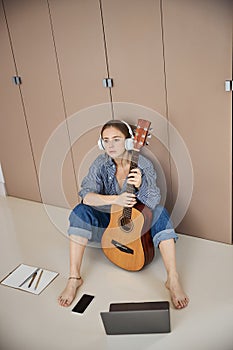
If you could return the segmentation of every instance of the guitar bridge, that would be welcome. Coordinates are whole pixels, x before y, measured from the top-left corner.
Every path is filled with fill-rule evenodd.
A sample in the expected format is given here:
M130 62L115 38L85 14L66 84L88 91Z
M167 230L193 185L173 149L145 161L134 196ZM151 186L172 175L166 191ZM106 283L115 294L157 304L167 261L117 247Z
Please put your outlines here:
M114 240L112 240L111 243L118 249L123 252L128 254L132 254L132 255L134 254L134 250L122 244L121 243Z

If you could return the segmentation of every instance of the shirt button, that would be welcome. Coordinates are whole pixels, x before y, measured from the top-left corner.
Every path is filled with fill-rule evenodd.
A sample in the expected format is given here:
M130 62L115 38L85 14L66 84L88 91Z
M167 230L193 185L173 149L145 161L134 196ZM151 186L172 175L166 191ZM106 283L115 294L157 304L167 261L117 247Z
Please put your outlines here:
M111 180L112 178L110 175L109 179Z

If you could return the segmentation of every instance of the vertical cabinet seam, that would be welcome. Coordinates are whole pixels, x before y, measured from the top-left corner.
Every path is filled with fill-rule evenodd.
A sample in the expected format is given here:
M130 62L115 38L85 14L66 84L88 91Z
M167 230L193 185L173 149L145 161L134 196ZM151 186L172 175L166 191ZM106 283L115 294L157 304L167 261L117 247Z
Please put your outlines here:
M166 65L165 48L164 29L163 4L163 0L160 0L160 8L161 24L162 48L163 52L162 53L163 57L164 77L165 98L166 111L167 125L168 148L169 154L168 153L169 159L170 181L171 189L171 193L172 205L174 201L173 185L172 176L171 153L170 152L170 133L169 122L170 124L169 116L169 112L168 95L167 82Z

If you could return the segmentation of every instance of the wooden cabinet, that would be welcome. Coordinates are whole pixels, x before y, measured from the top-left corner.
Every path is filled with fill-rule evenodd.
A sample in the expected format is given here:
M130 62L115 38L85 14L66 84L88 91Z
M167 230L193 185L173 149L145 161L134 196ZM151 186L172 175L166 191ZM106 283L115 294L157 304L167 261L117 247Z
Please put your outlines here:
M78 187L80 186L81 177L87 172L90 164L90 160L87 155L91 152L93 156L97 154L97 142L101 126L108 120L112 118L111 98L109 89L103 87L103 79L108 76L107 68L102 24L99 1L87 0L83 1L69 0L69 2L61 0L49 0L49 6L56 50L58 58L61 81L69 133L72 146L75 173Z
M113 81L112 95L114 116L115 119L125 119L133 124L140 118L151 120L152 124L154 137L151 138L147 154L155 164L158 172L158 184L161 189L163 205L166 201L167 208L171 207L171 177L169 153L163 143L159 141L158 134L168 145L168 133L166 99L166 92L164 68L163 45L160 0L130 0L126 1L122 0L101 0L102 7L104 30L105 34L109 69L109 73ZM161 119L164 123L156 123L155 115L161 115Z
M231 224L232 218L231 206L232 188L231 145L232 95L224 90L224 82L232 77L232 1L224 0L187 1L178 0L174 1L163 1L163 14L166 72L169 114L169 119L181 135L190 153L194 175L193 192L191 202L186 215L179 226L177 231L204 238L228 243L232 242ZM176 198L179 185L178 180L179 175L173 164L172 171L174 197ZM171 149L176 149L176 143L171 138Z
M20 88L24 110L24 116L27 124L36 171L38 179L40 176L40 164L42 155L45 147L55 129L65 120L64 105L58 71L58 66L55 52L47 3L46 1L38 0L27 1L7 0L4 3L6 15L13 51L15 63L20 76L22 77L22 84ZM58 169L54 166L44 170L43 174L43 189L42 200L49 204L54 204L60 206L67 206L66 199L72 206L77 200L77 192L72 161L70 153L69 153L63 169ZM65 195L63 199L62 191L58 191L55 185L55 180L58 176L57 172L63 172L63 183ZM69 139L67 130L63 128L62 142L64 147L69 149ZM12 123L13 127L18 117L17 113L11 113ZM54 159L58 157L59 145L54 150ZM27 174L28 170L26 166L23 171L23 174ZM6 129L8 138L10 135L10 130ZM3 170L7 169L7 165L3 163ZM31 198L25 193L24 198ZM9 189L9 193L17 194ZM8 190L8 180L7 176L6 182Z
M58 58L61 80L67 115L70 116L81 110L97 104L106 103L110 102L110 96L109 89L105 89L102 84L102 81L108 74L107 70L101 17L99 1L87 0L83 1L69 0L69 2L62 0L49 0L49 6L56 50ZM111 118L111 114L107 117Z
M8 33L5 15L1 2L0 7L0 41L1 45L0 66L0 113L1 117L0 136L0 158L6 183L6 187L8 195L37 201L41 200L39 189L38 181L32 149L31 140L26 119L25 120L24 105L22 99L22 92L20 88L13 83L12 77L16 76L17 72Z

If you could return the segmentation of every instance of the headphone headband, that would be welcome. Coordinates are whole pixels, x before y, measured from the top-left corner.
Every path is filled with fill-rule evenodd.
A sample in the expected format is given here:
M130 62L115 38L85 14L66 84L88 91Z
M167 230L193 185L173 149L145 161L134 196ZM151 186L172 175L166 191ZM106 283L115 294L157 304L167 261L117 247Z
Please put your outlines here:
M125 124L127 126L129 133L132 139L134 136L132 130L128 123L122 120L120 121Z

